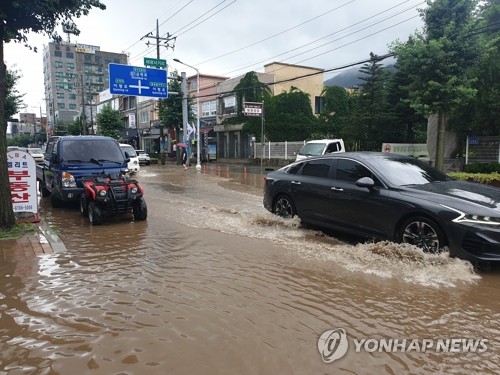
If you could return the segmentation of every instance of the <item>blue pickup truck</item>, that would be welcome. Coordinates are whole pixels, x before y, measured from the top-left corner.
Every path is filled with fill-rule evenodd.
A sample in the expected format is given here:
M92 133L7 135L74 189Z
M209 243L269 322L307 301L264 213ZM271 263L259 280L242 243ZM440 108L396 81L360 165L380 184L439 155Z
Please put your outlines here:
M37 165L36 173L40 192L43 197L49 196L53 207L61 207L64 202L76 201L80 199L81 194L84 190L81 179L106 174L119 174L127 171L128 156L122 152L117 141L110 137L100 136L55 136L49 138L44 154L44 162Z

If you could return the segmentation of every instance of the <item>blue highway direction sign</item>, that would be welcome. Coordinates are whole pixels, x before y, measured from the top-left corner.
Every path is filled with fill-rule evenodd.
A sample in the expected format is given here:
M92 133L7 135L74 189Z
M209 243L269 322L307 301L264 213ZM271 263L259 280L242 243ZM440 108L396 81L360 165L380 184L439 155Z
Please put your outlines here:
M157 69L126 65L120 64L109 64L109 85L111 94L134 96L143 96L161 98L168 98L167 70L161 69Z

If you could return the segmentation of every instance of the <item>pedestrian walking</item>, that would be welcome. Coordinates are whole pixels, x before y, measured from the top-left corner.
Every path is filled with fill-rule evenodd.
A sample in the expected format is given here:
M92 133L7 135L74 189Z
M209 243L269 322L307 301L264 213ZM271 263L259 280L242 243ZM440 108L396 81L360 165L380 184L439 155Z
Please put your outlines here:
M184 169L187 170L188 168L188 155L187 150L186 148L182 148L182 161Z

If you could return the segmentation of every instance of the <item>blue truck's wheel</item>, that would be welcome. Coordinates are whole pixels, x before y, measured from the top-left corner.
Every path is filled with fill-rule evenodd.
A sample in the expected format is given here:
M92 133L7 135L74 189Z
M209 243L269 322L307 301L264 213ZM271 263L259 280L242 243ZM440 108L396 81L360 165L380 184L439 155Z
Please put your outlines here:
M45 183L42 181L38 181L40 194L42 197L46 197L50 195L50 191L45 187Z
M57 193L55 189L53 189L50 193L50 200L53 208L59 208L63 207L64 203L63 202L57 195Z

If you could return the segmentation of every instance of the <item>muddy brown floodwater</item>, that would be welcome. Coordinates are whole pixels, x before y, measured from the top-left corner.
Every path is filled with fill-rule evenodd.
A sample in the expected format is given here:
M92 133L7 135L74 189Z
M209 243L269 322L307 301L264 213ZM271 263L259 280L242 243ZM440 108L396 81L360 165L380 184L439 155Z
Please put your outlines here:
M268 213L262 206L263 175L209 165L198 174L193 168L185 172L179 165L143 167L136 177L144 184L149 212L147 221L135 223L129 215L110 218L101 226L92 227L75 206L54 210L46 198L41 201L42 216L46 225L63 240L65 246L51 255L26 260L4 259L0 260L0 374L411 374L500 374L499 324L500 312L500 270L474 272L467 262L442 256L423 255L418 249L387 243L350 244L315 230L301 227L298 220L282 220Z

